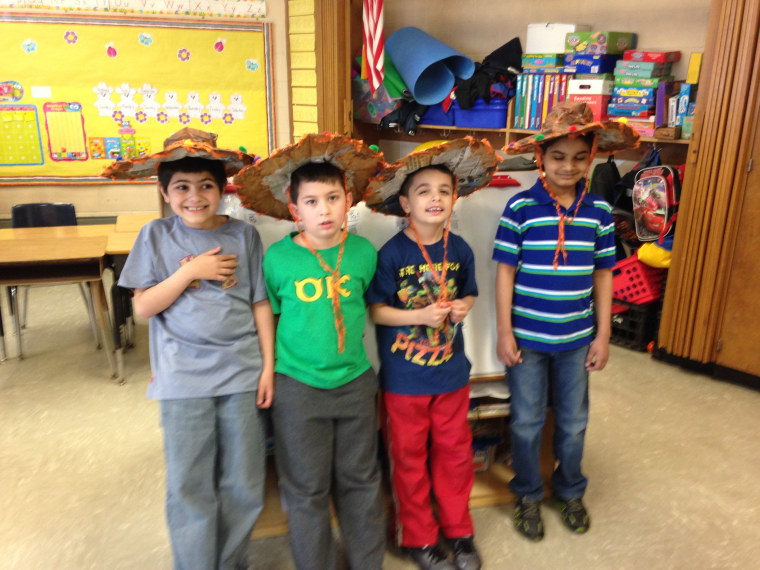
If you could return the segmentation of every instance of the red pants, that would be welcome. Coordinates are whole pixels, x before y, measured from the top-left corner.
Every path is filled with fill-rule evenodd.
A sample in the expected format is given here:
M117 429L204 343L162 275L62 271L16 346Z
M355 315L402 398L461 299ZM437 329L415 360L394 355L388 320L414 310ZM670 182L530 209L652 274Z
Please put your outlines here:
M467 419L469 404L469 385L454 392L437 395L412 396L383 393L384 433L389 457L395 508L395 534L398 545L410 547L419 547L436 544L440 528L447 539L473 535L473 526L468 507L469 498L474 479L472 443L472 435ZM438 507L438 522L434 516L431 498L431 487Z

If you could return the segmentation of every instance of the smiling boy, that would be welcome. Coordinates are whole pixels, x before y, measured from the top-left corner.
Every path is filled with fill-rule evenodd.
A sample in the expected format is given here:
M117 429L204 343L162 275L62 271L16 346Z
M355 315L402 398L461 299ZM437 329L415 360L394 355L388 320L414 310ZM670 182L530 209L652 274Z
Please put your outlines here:
M246 223L216 214L227 178L253 159L239 151L216 149L216 135L186 128L166 140L164 150L148 157L113 163L104 174L112 177L132 179L157 174L159 190L175 216L154 220L141 229L120 277L119 286L134 290L135 313L148 320L152 376L147 395L159 401L166 460L166 511L175 568L246 568L251 531L263 506L265 470L265 421L259 409L271 406L274 387L274 323L261 269L262 245L256 230Z

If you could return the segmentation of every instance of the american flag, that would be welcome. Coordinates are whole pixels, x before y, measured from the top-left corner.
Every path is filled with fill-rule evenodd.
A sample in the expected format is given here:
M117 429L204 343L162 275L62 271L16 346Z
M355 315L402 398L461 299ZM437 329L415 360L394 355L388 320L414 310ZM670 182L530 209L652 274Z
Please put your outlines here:
M373 94L383 81L384 75L384 56L383 15L383 0L363 0L363 38L364 42L363 49L363 74L369 81L370 89Z

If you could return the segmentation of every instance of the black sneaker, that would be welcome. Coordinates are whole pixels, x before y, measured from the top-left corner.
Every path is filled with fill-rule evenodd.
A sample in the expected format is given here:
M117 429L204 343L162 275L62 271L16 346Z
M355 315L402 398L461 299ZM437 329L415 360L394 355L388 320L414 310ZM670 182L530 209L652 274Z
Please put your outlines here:
M442 549L437 545L432 545L418 548L408 547L405 549L410 558L414 561L421 570L457 570L455 566L450 562Z
M544 529L540 513L540 501L532 500L525 497L518 497L515 502L514 521L517 530L526 537L534 541L540 541L544 536Z
M583 533L587 532L590 526L590 518L580 498L576 498L566 499L559 496L555 496L554 501L561 514L563 522L567 528L576 533Z
M449 539L453 553L454 563L458 570L481 570L482 563L473 541L473 536Z

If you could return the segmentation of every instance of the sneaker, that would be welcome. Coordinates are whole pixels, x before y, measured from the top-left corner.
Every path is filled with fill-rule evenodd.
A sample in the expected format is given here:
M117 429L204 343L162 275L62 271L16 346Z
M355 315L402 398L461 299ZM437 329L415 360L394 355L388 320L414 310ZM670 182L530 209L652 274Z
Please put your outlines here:
M451 563L442 549L437 545L418 547L419 548L408 547L405 549L410 558L414 561L421 570L457 570L456 566Z
M518 531L526 537L534 541L540 541L544 536L544 529L540 513L540 501L532 500L525 497L518 497L515 504L514 517L515 525Z
M473 541L473 536L463 537L450 540L455 565L458 570L481 570L482 563Z
M559 496L554 497L556 507L558 508L561 514L563 522L567 528L576 533L583 533L587 532L590 526L590 519L581 499L577 498L566 499Z

